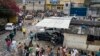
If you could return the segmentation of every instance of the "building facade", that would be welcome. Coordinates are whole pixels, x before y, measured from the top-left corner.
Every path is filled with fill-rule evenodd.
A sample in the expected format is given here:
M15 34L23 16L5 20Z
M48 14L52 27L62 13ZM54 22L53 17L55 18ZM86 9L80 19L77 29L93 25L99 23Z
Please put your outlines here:
M36 6L34 6L34 9L37 7L37 3L39 8L39 5L40 5L40 7L42 7L43 8L44 7L44 9L47 9L48 10L56 9L57 11L63 11L67 13L69 13L69 10L70 10L70 5L71 7L81 7L84 6L84 2L85 2L85 0L17 0L17 3L24 4L25 1L25 4L28 4L26 5L28 7L30 6L31 9L33 8L33 2L34 2L34 5L36 5ZM39 3L39 1L41 1L42 4L38 4ZM29 4L30 4L30 5ZM28 5L29 5L29 6ZM41 5L42 5L42 6Z
M89 7L90 14L91 16L96 17L100 17L100 0L91 0L90 3L90 7L89 5L90 9Z
M84 5L85 0L45 0L46 2L46 8L47 10L51 10L54 9L58 11L62 11L66 14L69 14L70 12L70 8L73 7L83 7Z
M46 0L16 0L16 2L21 10L22 8L23 10L23 6L27 7L26 8L26 10L44 10L44 1Z

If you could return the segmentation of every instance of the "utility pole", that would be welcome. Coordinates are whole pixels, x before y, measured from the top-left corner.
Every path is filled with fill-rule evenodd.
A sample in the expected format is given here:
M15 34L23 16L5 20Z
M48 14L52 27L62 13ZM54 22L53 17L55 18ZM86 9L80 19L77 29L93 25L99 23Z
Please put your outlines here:
M33 11L34 9L34 0L33 1Z
M25 23L25 18L26 6L26 0L22 0L23 4L23 26Z
M46 9L46 2L48 1L45 0L44 3L44 12Z
M69 16L70 16L71 4L71 2L73 1L69 0Z

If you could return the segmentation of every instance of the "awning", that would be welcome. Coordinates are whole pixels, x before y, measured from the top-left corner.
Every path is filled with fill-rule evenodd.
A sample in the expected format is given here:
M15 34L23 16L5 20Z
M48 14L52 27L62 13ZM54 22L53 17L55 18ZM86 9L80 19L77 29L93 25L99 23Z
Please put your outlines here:
M48 18L44 18L43 20L36 24L36 26L40 27L53 28L59 28L68 29L69 27L69 25L71 21L72 17L50 17Z

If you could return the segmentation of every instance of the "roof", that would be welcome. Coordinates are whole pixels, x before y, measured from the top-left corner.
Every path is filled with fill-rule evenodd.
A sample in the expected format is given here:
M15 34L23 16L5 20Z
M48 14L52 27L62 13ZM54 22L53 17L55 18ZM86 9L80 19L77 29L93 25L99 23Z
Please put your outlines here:
M91 27L100 27L100 21L86 21L82 20L84 21L80 20L82 21L78 20L71 20L70 26L71 25L79 25L80 26L81 25L85 25Z
M89 7L100 7L100 4L94 4Z
M36 24L36 26L41 27L54 28L59 28L68 29L69 27L70 22L72 18L73 17L47 17L49 18L44 18L43 20Z

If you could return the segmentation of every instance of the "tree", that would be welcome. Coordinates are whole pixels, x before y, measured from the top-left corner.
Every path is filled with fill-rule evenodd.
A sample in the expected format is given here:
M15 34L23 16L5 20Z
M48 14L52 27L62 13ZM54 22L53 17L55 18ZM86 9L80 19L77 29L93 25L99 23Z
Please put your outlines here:
M17 14L20 10L18 6L16 4L15 0L0 0L0 17L11 17L17 15Z
M91 2L91 0L85 0L84 6L85 5L87 7L89 7Z

